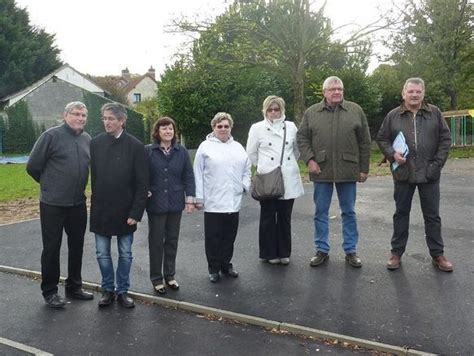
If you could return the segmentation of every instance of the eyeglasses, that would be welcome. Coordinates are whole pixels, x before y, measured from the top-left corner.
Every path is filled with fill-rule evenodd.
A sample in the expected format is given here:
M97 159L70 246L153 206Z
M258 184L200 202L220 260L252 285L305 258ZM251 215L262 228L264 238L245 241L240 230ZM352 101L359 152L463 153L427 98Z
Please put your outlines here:
M228 125L223 125L220 124L216 125L217 130L218 129L223 129L221 128L228 129L231 127Z
M267 112L280 112L280 108L269 108L268 107Z
M332 92L338 91L343 92L344 89L339 87L335 87L337 88L330 88L326 89L327 91Z
M70 112L69 114L76 117L81 117L86 118L87 116L87 114L78 112Z

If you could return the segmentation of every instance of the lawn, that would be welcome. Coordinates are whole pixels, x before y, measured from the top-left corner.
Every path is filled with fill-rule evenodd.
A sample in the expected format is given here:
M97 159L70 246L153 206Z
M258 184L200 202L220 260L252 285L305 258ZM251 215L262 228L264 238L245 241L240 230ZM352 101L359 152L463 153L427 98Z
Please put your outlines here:
M20 199L27 199L29 198L38 199L39 195L39 184L30 177L27 173L25 164L0 164L0 203L3 202L12 201ZM90 182L87 188L88 194L90 191Z
M25 198L37 198L39 193L39 185L26 173L25 164L2 164L0 167L0 202L15 200Z
M2 164L0 167L0 202L4 202L27 198L37 199L39 194L39 184L34 181L26 172L24 164ZM380 151L374 149L371 156L370 175L385 175L389 174L389 169L386 165L378 166L382 158ZM454 148L450 150L449 159L474 158L474 147L465 147L463 148ZM307 167L301 160L299 163L302 176L307 180ZM90 193L90 184L87 189Z

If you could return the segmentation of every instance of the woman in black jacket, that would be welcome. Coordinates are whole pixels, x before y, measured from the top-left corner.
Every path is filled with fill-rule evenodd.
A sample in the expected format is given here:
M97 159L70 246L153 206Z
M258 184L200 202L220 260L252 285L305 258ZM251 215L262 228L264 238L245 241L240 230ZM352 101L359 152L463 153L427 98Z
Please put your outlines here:
M175 264L182 211L185 209L187 213L191 213L194 208L195 185L193 171L188 151L182 146L176 142L176 125L173 119L166 117L162 117L155 123L152 136L156 143L146 146L146 155L150 173L149 196L146 209L148 214L149 236L150 278L156 293L161 294L167 293L164 281L170 288L175 290L179 289L179 285L175 278Z

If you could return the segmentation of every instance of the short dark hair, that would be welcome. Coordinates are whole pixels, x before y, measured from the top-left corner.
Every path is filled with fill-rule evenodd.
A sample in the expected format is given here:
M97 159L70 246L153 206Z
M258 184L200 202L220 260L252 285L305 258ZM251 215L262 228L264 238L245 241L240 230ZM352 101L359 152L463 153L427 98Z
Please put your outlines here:
M174 135L172 141L173 145L176 141L177 133L176 124L174 120L172 118L168 117L162 117L158 119L154 125L153 130L152 136L155 141L160 142L159 129L160 127L165 126L172 125L174 130Z

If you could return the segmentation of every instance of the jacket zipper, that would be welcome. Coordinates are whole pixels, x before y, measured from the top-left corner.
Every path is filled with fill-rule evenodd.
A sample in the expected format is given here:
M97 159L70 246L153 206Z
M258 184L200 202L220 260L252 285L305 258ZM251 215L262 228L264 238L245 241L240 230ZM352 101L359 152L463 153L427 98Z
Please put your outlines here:
M415 149L417 149L417 132L416 117L416 113L413 114L414 130L414 135L415 145Z

